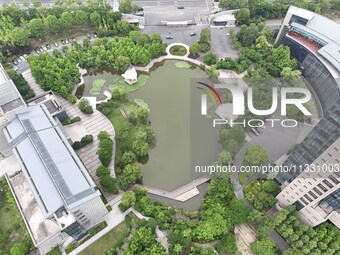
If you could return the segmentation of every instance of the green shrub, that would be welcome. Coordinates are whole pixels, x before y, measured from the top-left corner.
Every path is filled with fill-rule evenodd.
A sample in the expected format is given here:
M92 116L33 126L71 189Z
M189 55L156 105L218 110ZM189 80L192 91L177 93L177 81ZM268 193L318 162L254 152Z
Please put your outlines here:
M81 99L78 105L78 108L84 113L89 114L93 113L93 109L90 103L87 99L83 98L84 99Z
M101 131L98 135L99 141L100 139L99 148L97 152L99 158L102 164L107 167L109 166L112 159L113 143L113 142L110 138L109 134L105 131Z
M67 119L62 122L62 125L67 126L65 125L70 125L76 122L80 122L81 120L82 119L78 116L76 117L75 117L71 119Z
M80 149L93 142L93 136L91 135L87 135L83 137L82 136L81 141L75 141L72 145L73 149L77 150Z
M67 100L68 101L73 104L75 104L77 101L77 97L75 95L69 94L69 96L68 94L66 98Z
M109 175L105 175L100 177L100 183L104 191L111 193L115 193L114 194L118 193L117 187L116 184L116 179L112 177Z
M35 94L33 90L30 87L27 82L22 75L23 74L19 74L11 68L6 70L8 74L13 81L18 90L24 99L27 100L35 96Z
M109 175L110 173L109 169L107 167L103 166L99 166L96 171L96 175L99 177L106 176L104 175Z

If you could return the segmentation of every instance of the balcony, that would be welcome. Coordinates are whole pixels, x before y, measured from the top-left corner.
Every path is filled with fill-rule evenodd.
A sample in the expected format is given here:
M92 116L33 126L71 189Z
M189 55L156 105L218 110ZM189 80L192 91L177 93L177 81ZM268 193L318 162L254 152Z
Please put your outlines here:
M302 45L306 47L309 50L315 54L317 53L319 49L323 47L324 46L320 44L309 37L306 37L294 31L291 31L287 33L287 36L293 39L298 42Z

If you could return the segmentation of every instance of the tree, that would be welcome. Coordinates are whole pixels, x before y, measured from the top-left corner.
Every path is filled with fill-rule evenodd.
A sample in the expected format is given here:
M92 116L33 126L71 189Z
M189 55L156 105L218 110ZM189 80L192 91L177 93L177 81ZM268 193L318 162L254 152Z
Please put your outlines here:
M125 151L122 157L122 161L121 159L123 165L125 166L129 164L135 163L137 160L136 155L131 151L127 151L126 153Z
M118 184L121 189L126 190L127 190L129 186L137 181L140 181L142 178L141 169L139 164L138 163L135 163L125 166L122 173L118 178Z
M138 108L137 114L138 118L141 123L146 124L147 122L147 120L150 114L150 111L148 109L144 108L140 108L139 110Z
M266 163L268 160L267 154L265 150L259 145L254 145L256 146L251 146L248 148L247 148L244 159L247 164L250 165L260 165Z
M229 151L223 150L219 155L218 163L221 165L227 166L232 164L232 160L233 162L231 155Z
M146 132L140 131L137 135L135 140L132 145L133 150L135 154L139 157L143 157L147 155L149 146L148 145L147 141L146 143L147 136Z
M121 1L120 2L119 7L119 11L122 13L130 13L136 11L138 8L138 6L134 4L131 3L134 1L130 0L123 0Z
M44 31L44 27L43 22L39 19L32 19L29 23L28 28L29 26L29 31L31 35L32 36L39 39L43 38L45 33Z
M201 50L201 45L197 42L194 43L190 46L189 51L192 56L196 56Z
M90 21L91 25L95 26L99 26L101 21L101 17L99 13L96 11L95 11L91 13L90 16Z
M13 29L11 33L11 40L14 45L21 46L28 46L29 44L29 31L24 29L22 29L18 27L17 27Z
M258 33L259 31L257 26L253 23L251 23L250 26L242 25L238 33L237 34L237 38L241 45L245 47L249 47L253 44L255 43L257 36L258 38Z
M132 191L128 191L126 192L125 192L122 198L121 202L119 206L122 211L126 211L129 207L133 207L135 205L136 199L135 193Z
M216 248L220 255L222 253L229 254L234 254L237 250L236 240L234 235L230 233L226 233L228 234L223 235L220 242L217 244Z
M200 42L203 43L210 43L211 39L211 32L209 28L205 28L201 30L200 37Z
M74 23L75 20L74 19L73 15L69 12L66 11L62 13L61 17L60 21L61 19L60 25L65 28L67 29L71 28Z
M91 104L90 103L88 99L84 98L82 98L79 103L78 106L79 109L83 112L87 114L89 114L93 113L93 109Z
M239 25L248 24L249 22L250 16L250 12L248 8L241 8L240 10L235 13L235 17L237 22Z
M54 15L48 15L46 19L45 20L46 30L50 33L58 33L60 30L61 29L59 21Z
M84 25L88 23L88 17L86 13L87 12L85 12L81 10L77 10L75 14L75 23L80 25Z
M23 242L17 242L19 243L15 243L12 247L10 251L11 255L19 255L28 254L29 248L27 244Z
M208 65L213 65L217 63L218 59L216 54L212 53L210 53L206 54L203 58L203 62Z
M111 193L117 193L118 191L116 185L116 179L112 177L109 175L105 175L100 178L100 183L104 191Z
M110 137L109 133L108 133L105 131L101 131L98 135L98 139L100 140L99 147L97 153L100 160L103 165L107 167L109 166L112 158L113 144L113 142Z
M275 243L267 236L264 237L254 242L251 246L252 251L256 254L259 255L273 255L277 254L274 249L275 247Z
M245 0L221 0L219 1L219 5L221 8L230 9L237 9L243 7L247 5L247 1Z

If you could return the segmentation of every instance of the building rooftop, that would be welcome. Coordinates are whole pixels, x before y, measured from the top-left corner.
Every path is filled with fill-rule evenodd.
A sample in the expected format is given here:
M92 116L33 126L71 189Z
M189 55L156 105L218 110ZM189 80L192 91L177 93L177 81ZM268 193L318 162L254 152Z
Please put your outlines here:
M49 217L62 206L70 210L76 206L100 195L99 191L95 191L95 185L85 168L44 105L36 105L29 108L28 112L17 115L4 129L5 135L12 148L14 153L17 157L20 165L43 212L45 217Z
M309 40L313 41L320 43L321 48L317 50L317 54L314 52L315 48L310 48L316 55L328 61L331 66L339 72L340 72L340 25L334 21L328 18L313 12L293 6L291 6L288 11L290 13L294 15L299 16L306 19L308 22L304 25L294 22L290 25L295 28L294 31L301 33ZM304 43L305 46L309 46L308 44ZM334 74L333 70L330 71ZM334 75L337 77L340 75Z

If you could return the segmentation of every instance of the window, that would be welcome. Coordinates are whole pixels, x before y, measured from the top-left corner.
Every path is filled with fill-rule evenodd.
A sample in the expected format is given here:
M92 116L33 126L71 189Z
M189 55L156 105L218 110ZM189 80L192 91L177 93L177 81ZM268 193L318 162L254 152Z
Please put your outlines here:
M303 196L310 202L314 201L306 194Z
M315 195L316 194L311 191L309 191L308 194L310 195L315 199L317 199L317 196Z
M324 185L322 185L321 183L317 185L322 191L327 192L327 190Z
M308 203L302 196L300 199L306 206Z
M313 191L315 191L320 197L322 194L323 193L319 191L321 190L319 190L315 187L314 186Z
M333 185L329 182L329 181L325 179L324 181L323 179L323 183L327 185L326 186L330 187L328 188L332 188L335 186Z
M335 185L339 184L339 180L335 177L332 175L330 175L329 178Z

